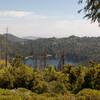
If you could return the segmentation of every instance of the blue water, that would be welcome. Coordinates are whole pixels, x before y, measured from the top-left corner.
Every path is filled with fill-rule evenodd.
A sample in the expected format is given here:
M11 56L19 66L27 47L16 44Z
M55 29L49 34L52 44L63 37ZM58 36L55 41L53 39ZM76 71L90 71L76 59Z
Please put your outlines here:
M59 59L52 59L47 61L48 66L52 65L56 67L59 65ZM25 62L25 64L29 66L34 67L35 65L35 60L30 59ZM76 66L77 65L79 64L74 62L69 61L71 62L67 61L64 63L68 64L72 64Z

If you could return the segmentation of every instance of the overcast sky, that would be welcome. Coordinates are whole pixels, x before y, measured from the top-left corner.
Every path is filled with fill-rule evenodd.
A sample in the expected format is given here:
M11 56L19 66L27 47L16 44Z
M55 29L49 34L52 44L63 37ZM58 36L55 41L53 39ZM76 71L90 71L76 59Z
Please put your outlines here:
M77 0L0 0L0 33L5 33L7 25L9 29L9 32L13 34L21 37L26 36L30 36L49 37L66 37L71 35L82 36L100 36L100 26L99 28L97 23L90 24L92 23L89 20L83 19L84 14L78 14L77 11L82 8L81 7L82 5L81 6L77 4Z

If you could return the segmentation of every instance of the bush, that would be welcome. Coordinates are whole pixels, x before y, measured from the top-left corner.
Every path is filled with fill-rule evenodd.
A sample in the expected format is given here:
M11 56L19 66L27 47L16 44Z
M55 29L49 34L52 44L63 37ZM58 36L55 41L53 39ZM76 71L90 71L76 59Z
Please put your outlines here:
M7 67L2 70L0 70L0 87L3 88L8 88L9 89L14 88L14 81L15 79L11 72L12 72L12 67Z
M28 67L24 65L23 66L16 68L15 67L13 71L15 72L13 73L15 78L14 87L16 88L20 87L24 88L31 89L32 82L33 78L33 69Z
M0 60L0 69L2 69L6 67L5 64L5 60ZM9 62L6 63L8 64L6 65L11 66Z
M76 95L77 100L100 100L100 91L96 90L89 89L85 89L81 91Z
M15 92L11 90L5 89L0 89L0 100L22 100L20 96Z
M23 88L19 88L17 89L10 90L6 89L0 89L0 100L73 100L74 98L74 96L72 95L62 95L60 94L53 97L49 94L46 93L44 94L39 95L30 91L30 90Z

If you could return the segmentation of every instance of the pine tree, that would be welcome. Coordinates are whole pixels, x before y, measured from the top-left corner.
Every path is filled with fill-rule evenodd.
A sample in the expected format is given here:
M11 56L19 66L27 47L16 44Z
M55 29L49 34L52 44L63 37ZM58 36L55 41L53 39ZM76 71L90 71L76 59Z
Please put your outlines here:
M14 67L18 67L22 66L21 56L18 54L17 53L12 63L13 68Z
M86 15L83 17L87 17L88 19L92 19L90 20L94 22L97 21L100 23L100 0L85 0L79 0L79 3L83 3L83 1L85 2L85 4L84 8L79 11L80 13L82 10L86 12Z

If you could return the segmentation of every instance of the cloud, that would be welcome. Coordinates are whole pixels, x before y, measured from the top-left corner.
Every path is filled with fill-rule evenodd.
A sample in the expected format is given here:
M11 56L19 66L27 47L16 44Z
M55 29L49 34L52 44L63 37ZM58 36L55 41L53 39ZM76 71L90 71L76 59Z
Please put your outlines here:
M59 20L61 21L56 21L55 26L56 29L58 33L61 32L65 34L67 36L71 35L86 36L100 36L100 27L98 27L98 23L94 23L90 24L92 23L87 20L70 20L72 21L64 20Z
M0 11L0 16L5 17L16 17L20 18L23 17L30 16L32 13L24 11Z
M66 37L71 35L82 36L100 36L100 27L98 27L98 23L96 23L90 24L92 23L88 21L83 19L75 20L48 20L50 19L42 21L36 21L38 20L34 21L25 21L25 20L21 22L20 20L18 21L12 22L11 24L11 21L4 21L0 21L0 33L4 33L6 29L6 26L10 27L9 28L9 32L14 34L18 36L31 36L52 37L54 36L59 37Z
M33 18L42 19L46 19L48 17L46 16L39 15L33 12L23 11L0 11L0 17L5 17L18 18Z

